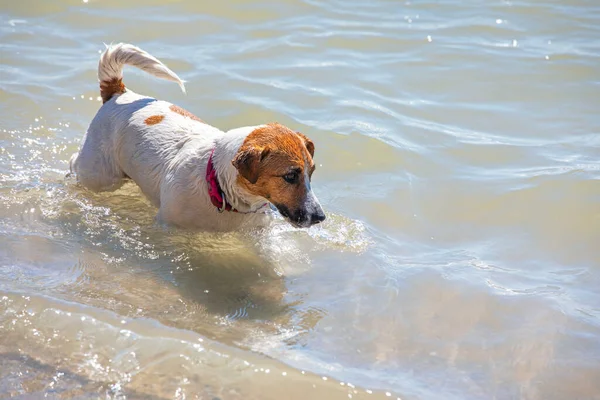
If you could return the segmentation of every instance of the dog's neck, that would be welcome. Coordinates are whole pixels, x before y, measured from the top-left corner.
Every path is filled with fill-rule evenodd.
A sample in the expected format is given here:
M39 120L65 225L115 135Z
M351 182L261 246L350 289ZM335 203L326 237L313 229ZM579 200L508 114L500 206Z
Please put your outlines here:
M213 163L220 186L225 196L227 202L235 209L241 212L250 212L255 211L264 206L266 201L263 197L252 195L236 183L239 175L237 169L233 166L232 161L236 156L246 137L259 126L239 128L229 131L215 140L215 147L213 157Z

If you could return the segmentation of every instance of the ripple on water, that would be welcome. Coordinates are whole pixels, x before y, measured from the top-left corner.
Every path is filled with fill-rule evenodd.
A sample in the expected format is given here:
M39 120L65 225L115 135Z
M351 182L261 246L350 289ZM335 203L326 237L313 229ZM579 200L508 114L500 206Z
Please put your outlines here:
M589 1L464 3L310 1L198 3L131 0L124 2L5 2L0 22L0 39L3 44L0 122L0 366L0 391L18 395L168 397L251 398L395 398L389 388L404 392L403 398L594 398L599 391L597 353L600 334L598 247L598 36L597 11ZM183 232L154 224L155 211L132 185L110 194L90 194L64 178L70 158L99 105L95 68L101 43L125 38L153 52L188 81L188 95L182 95L174 84L154 80L130 68L125 71L128 88L175 102L224 129L278 120L315 138L318 166L313 185L327 211L328 221L308 231L295 230L281 220L263 231L219 235Z

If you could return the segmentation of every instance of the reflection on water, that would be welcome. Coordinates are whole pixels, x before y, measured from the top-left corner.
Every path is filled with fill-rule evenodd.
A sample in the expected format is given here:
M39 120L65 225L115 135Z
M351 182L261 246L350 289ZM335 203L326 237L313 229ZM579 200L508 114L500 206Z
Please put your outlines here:
M146 316L151 311L152 317L162 321L161 314L170 298L174 302L167 307L179 310L181 319L169 322L179 327L201 331L208 336L215 336L213 320L217 315L225 326L230 320L245 319L272 323L287 310L285 278L306 272L311 265L309 251L342 251L359 252L369 244L361 224L333 214L331 221L318 229L304 231L293 229L279 217L269 229L247 232L219 233L198 233L178 230L153 223L156 210L142 197L138 188L132 183L115 192L97 194L81 189L68 180L55 182L52 189L13 191L3 199L7 205L21 208L9 212L25 214L32 231L36 232L39 227L54 226L60 229L45 235L29 234L7 239L4 248L6 255L28 261L32 271L18 267L24 285L38 286L43 279L43 288L51 288L53 279L68 298L76 299L93 294L86 303L105 308L107 303L117 305L126 302L129 308L136 309L135 316ZM63 255L62 243L67 243L75 255L76 265L72 266L73 254ZM7 228L17 229L24 222L7 219ZM56 263L59 268L47 268L46 263ZM113 310L121 312L125 310L109 306ZM208 327L201 328L209 318ZM57 261L47 258L56 255ZM66 280L65 273L72 275Z
M276 4L236 1L224 3L91 0L84 2L34 2L28 0L6 4L0 14L0 183L0 396L75 398L343 399L352 398L538 399L599 398L600 305L600 229L598 51L595 5L585 1L476 4L462 1L439 4L287 0ZM91 194L66 177L69 157L78 147L86 127L100 105L95 72L102 42L131 41L159 57L188 82L185 97L177 88L126 68L125 83L135 91L173 101L223 130L277 120L306 134L316 143L317 170L312 184L328 215L324 225L297 231L277 217L269 229L223 234L187 232L155 224L155 210L132 183L113 193Z

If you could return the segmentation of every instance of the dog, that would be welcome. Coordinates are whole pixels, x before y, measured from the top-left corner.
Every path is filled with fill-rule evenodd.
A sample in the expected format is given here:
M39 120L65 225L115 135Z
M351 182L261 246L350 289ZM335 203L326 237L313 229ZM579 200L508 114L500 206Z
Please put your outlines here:
M123 66L131 65L157 77L176 82L185 93L184 82L159 60L136 46L121 43L108 46L99 59L98 76L103 104L93 119L85 135L80 150L71 157L70 168L80 185L95 192L116 190L129 178L135 182L152 204L158 208L157 218L159 222L183 228L217 231L229 231L266 225L271 214L272 205L294 227L305 228L324 221L326 216L311 188L311 178L315 168L314 158L315 144L304 135L277 123L243 127L224 132L208 124L189 112L171 103L138 94L125 87L123 80Z

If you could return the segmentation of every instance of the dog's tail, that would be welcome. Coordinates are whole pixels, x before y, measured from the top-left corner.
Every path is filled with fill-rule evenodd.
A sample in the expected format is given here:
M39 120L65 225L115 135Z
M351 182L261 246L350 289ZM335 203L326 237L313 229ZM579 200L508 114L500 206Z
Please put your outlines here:
M121 94L125 92L125 86L122 81L123 79L123 65L132 65L157 77L176 82L185 93L184 82L172 71L160 61L148 53L137 47L130 44L119 43L114 45L108 45L106 49L101 55L98 67L98 76L100 83L100 93L104 104L117 94Z

